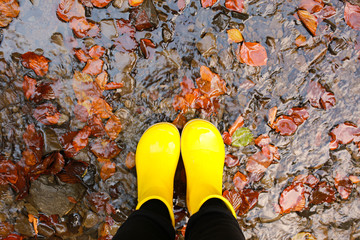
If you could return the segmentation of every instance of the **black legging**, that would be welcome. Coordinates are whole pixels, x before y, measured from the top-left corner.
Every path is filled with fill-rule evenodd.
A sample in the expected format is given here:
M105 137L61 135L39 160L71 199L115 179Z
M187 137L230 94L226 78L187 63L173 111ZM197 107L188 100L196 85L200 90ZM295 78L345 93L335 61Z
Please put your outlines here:
M213 198L206 201L197 213L190 217L186 230L185 239L188 240L221 240L225 239L230 240L245 240L244 236L240 228L238 223L226 206L220 199ZM140 209L131 214L122 226L118 230L112 240L175 240L175 231L171 223L171 220L166 206L160 200L151 200L143 204Z

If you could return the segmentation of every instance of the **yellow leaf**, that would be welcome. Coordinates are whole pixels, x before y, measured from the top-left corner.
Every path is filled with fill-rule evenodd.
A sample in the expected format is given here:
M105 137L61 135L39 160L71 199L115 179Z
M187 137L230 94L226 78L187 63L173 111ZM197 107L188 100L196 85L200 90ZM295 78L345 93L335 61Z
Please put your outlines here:
M227 30L228 36L228 38L229 42L233 42L238 43L243 41L243 37L241 33L238 29L229 29L231 30Z

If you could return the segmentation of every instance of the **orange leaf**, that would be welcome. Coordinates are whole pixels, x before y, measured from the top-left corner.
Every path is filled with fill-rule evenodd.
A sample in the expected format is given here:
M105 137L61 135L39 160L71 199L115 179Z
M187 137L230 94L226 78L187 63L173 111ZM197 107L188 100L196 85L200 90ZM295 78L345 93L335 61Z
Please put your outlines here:
M281 213L289 213L292 211L301 211L305 208L306 200L305 195L304 197L305 189L304 184L300 182L289 186L289 187L285 188L283 192L281 193L279 201L279 204L281 208Z
M34 94L36 90L36 86L37 82L36 80L27 76L24 76L23 87L24 94L27 99L28 99Z
M108 73L105 71L104 71L98 75L97 76L95 79L95 81L98 85L101 88L99 89L105 90L105 86L108 81Z
M72 17L70 21L70 27L73 31L76 37L80 38L89 37L96 37L100 30L98 25L90 21L89 21L84 17Z
M244 8L244 0L225 0L225 7L230 10L236 11L240 13L242 13L242 12Z
M74 197L70 196L66 197L68 198L69 202L76 204L77 202L77 201Z
M88 139L91 133L91 129L89 126L85 126L84 128L79 131L76 135L73 140L73 145L76 152L79 151L87 146L88 142Z
M29 68L33 70L36 74L37 75L42 77L43 76L48 72L48 67L50 60L41 55L38 55L33 52L27 52L21 56L22 60L22 64L25 68Z
M105 129L108 135L112 140L116 139L118 135L121 131L121 123L119 118L114 115L112 115L105 125Z
M278 108L276 106L274 107L269 110L268 119L268 123L271 128L274 122L276 117L277 111Z
M240 172L238 172L234 175L233 180L234 184L237 189L241 191L242 190L243 190L248 182L247 176L246 176Z
M285 136L293 135L296 131L297 130L297 126L292 117L282 115L278 117L272 126L276 131L280 133L280 135Z
M263 134L261 135L254 140L255 144L259 147L263 147L269 145L271 141L270 137L266 134Z
M111 162L106 162L102 167L100 172L100 176L104 181L110 177L115 174L116 168L114 167L116 167L115 163Z
M138 6L142 4L144 0L129 0L129 5L133 7L134 7Z
M59 19L60 19L66 22L71 21L69 20L73 17L85 17L85 10L82 4L81 4L76 0L61 0L56 12Z
M353 5L346 1L344 13L344 16L346 24L350 26L352 28L358 30L360 30L360 6L356 5Z
M238 29L229 29L231 30L227 30L228 37L228 41L231 42L233 42L238 43L243 41L243 37L241 33Z
M243 42L243 44L237 49L236 54L238 60L251 66L262 66L267 64L267 54L265 49L261 44L257 43L247 42Z
M100 116L100 117L105 119L109 118L112 114L112 108L104 99L100 98L95 98L92 103L92 111L96 114Z
M37 229L38 225L38 219L31 214L28 215L29 221L29 222L33 224L34 231L37 236L38 234L38 227Z
M107 6L112 0L91 0L91 2L95 7L99 8L103 8Z
M0 156L0 185L4 185L10 183L15 184L18 180L18 172L17 167L12 161L4 159Z
M306 10L298 10L297 13L301 21L312 35L315 36L318 22L317 24L317 18Z
M59 121L60 115L60 114L54 105L50 103L46 103L39 105L34 111L33 115L36 120L44 124L45 125L51 125L55 124Z
M201 0L201 4L203 8L205 8L213 6L217 1L218 0Z
M114 141L108 140L98 139L91 143L90 149L95 155L96 157L106 159L111 159L115 157L119 154L121 150Z
M318 12L323 9L324 5L323 1L321 0L301 0L299 7L301 9L306 10L311 13L313 13Z
M84 73L91 74L89 75L95 76L101 73L103 69L104 61L100 59L89 59L87 62L87 63L82 71Z
M133 169L131 168L135 167L135 153L131 152L130 151L127 155L125 162L126 167L128 167L129 169Z
M235 121L231 126L228 131L230 135L231 136L232 136L236 130L244 125L244 120L242 116L240 114L237 119Z
M236 213L240 207L240 206L242 202L241 195L237 192L234 190L232 190L230 191L227 190L223 192L223 197L225 197L230 202L233 207L235 211Z
M102 57L105 51L105 47L104 49L103 47L98 45L94 45L89 51L90 58L91 57L95 59L99 59L98 58Z
M20 8L17 0L9 0L3 1L5 0L1 1L0 2L0 27L6 27L12 20L12 18L14 18L18 16L20 11Z
M357 176L352 175L350 176L349 177L350 181L355 184L360 182L360 178Z
M104 88L106 90L111 90L120 88L124 86L125 85L121 82L117 83L118 82L110 82L106 84Z
M232 167L237 166L241 165L240 164L239 158L230 154L227 154L225 157L225 162L226 166L231 168Z
M303 35L301 34L296 38L295 43L297 47L299 47L304 46L306 41L306 37Z
M201 66L200 69L200 75L203 80L210 82L212 81L214 74L209 68L205 66Z
M85 50L79 49L74 49L75 55L77 59L81 62L87 62L90 58L90 56L83 51Z
M152 59L154 57L155 51L156 46L155 45L150 39L141 39L140 42L140 48L143 55L145 59Z

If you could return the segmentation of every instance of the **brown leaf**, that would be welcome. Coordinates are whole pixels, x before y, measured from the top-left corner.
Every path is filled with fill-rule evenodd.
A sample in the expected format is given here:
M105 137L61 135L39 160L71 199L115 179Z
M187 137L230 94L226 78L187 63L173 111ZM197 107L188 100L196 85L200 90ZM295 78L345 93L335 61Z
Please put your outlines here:
M237 11L237 12L242 13L244 9L244 0L225 0L225 7L230 10Z
M115 171L116 171L115 167L116 167L115 163L111 162L108 162L104 164L101 169L100 174L101 179L105 181L107 179L113 175L114 175Z
M270 165L272 163L272 159L267 158L265 155L260 152L258 152L256 153L250 157L248 159L246 166L246 171L253 173L260 174L266 171L266 170Z
M213 6L217 1L218 0L201 0L201 4L203 8L205 8Z
M26 68L29 68L33 70L38 76L43 77L48 71L48 67L50 60L41 55L38 55L33 52L28 52L24 54L23 53L21 57L22 61L22 65Z
M247 176L241 173L242 172L238 172L234 175L233 180L234 184L236 188L240 191L244 189L248 182L249 182Z
M23 87L24 94L27 99L29 100L34 94L36 90L36 86L37 82L36 80L27 76L24 76Z
M258 200L259 192L251 189L245 189L240 192L242 201L238 210L237 213L240 216L245 214L250 210L255 207L256 204Z
M223 197L224 197L230 202L233 207L235 211L236 212L237 212L242 202L241 195L237 192L234 190L232 190L230 191L227 190L223 192Z
M92 142L90 146L90 150L97 156L95 157L106 159L111 159L115 157L119 154L121 150L114 141L102 139L98 139L93 142Z
M59 19L64 21L67 22L73 17L85 17L85 10L83 6L76 0L61 0L60 4L59 4L56 12Z
M100 59L89 59L86 64L82 71L84 73L86 73L90 75L95 76L101 73L103 70L104 61Z
M72 17L70 21L70 27L73 31L76 37L80 38L89 37L93 37L97 36L100 30L98 25L96 23L89 21L84 17Z
M86 73L75 71L73 78L73 89L78 100L78 103L82 105L81 103L85 102L84 101L96 99L101 97L102 93L100 87L95 83L90 75Z
M18 173L17 166L11 161L0 157L0 185L4 185L10 183L14 184L17 182L18 178Z
M125 162L126 167L130 169L133 169L131 168L135 167L136 162L135 161L135 153L133 152L129 152L127 155Z
M301 21L312 35L314 36L316 35L317 23L318 25L317 19L315 16L306 10L298 10L297 13Z
M293 118L289 117L290 116L280 115L276 120L273 125L273 128L283 136L287 136L292 135L296 132L297 128L297 126L294 121Z
M335 192L333 188L325 182L323 181L319 183L312 192L310 198L310 203L315 204L321 204L327 202L327 203L331 203L335 201Z
M136 32L135 28L131 25L130 21L124 19L120 19L116 21L116 26L119 37L115 39L114 40L114 45L116 50L122 52L131 52L135 50L138 46L138 44L135 38L135 32Z
M353 185L352 181L345 175L338 173L337 174L335 178L335 187L339 193L342 199L348 199L352 191Z
M107 6L112 0L91 0L91 2L95 7L99 8L103 8Z
M121 125L120 119L114 115L113 114L107 122L105 126L105 130L107 133L110 139L112 140L116 139L118 135L121 131L122 130Z
M145 59L153 59L155 53L155 49L156 47L154 43L149 39L141 39L140 42L140 48L143 55Z
M232 167L239 166L240 164L239 158L230 154L227 154L225 157L225 162L226 166L231 168Z
M36 131L35 126L34 124L31 124L27 126L26 131L23 135L23 139L27 148L31 149L36 155L39 159L41 158L44 145L44 141L43 137L41 133Z
M54 152L42 159L42 161L32 168L30 172L32 176L34 176L42 174L54 174L54 175L60 172L63 168L65 164L65 160L60 152Z
M90 194L89 194L87 198L89 200L90 204L94 206L95 207L97 212L104 212L106 209L106 205L109 200L110 200L110 196L107 193L103 192L94 192Z
M82 122L87 122L87 120L89 116L87 109L83 106L78 104L76 104L74 108L74 112L75 118Z
M261 44L257 43L247 42L243 42L243 44L237 49L236 54L237 59L241 62L251 66L262 66L267 64L267 54L265 49Z
M91 129L91 135L96 137L100 137L105 135L106 133L105 128L100 117L98 115L94 114L88 120L88 125Z
M347 0L345 4L344 16L346 24L350 26L352 28L358 30L360 30L360 6L350 4Z
M60 115L60 114L54 105L50 103L46 103L39 105L34 111L33 115L36 120L44 124L45 125L51 125L55 124L59 121Z
M224 143L228 145L231 145L232 142L232 138L230 134L226 131L225 131L222 136L223 138Z
M321 95L320 102L321 107L325 110L327 110L333 107L336 103L335 95L333 93L329 92L325 92Z
M60 173L57 174L57 175L62 182L71 183L71 184L78 183L82 181L82 177L84 174L89 164L81 161L71 160L63 169Z
M304 193L305 193L305 188L302 182L296 183L291 185L284 189L280 196L279 203L281 210L281 214L288 213L292 211L301 211L305 208L306 200Z
M105 90L105 85L107 84L108 80L109 76L108 78L108 73L105 71L104 71L98 75L97 76L95 79L95 81L98 85L101 88L99 89Z
M91 133L91 129L89 126L85 126L84 128L79 131L78 132L74 138L72 142L73 145L76 152L77 152L86 147L88 143L88 139Z
M309 118L309 114L305 108L294 107L289 110L289 114L290 116L293 120L297 126L301 125L305 120Z
M104 86L105 91L106 90L112 90L120 88L124 86L125 85L121 82L117 83L119 82L110 82L108 83Z
M319 179L317 178L313 175L307 175L301 174L303 175L297 175L294 179L292 183L292 184L301 183L305 184L312 188L313 188L319 183Z
M196 82L202 94L205 94L211 98L211 97L215 97L224 94L226 91L226 85L225 81L221 79L219 75L212 72L209 68L205 66L201 66L200 70L201 78L196 79Z

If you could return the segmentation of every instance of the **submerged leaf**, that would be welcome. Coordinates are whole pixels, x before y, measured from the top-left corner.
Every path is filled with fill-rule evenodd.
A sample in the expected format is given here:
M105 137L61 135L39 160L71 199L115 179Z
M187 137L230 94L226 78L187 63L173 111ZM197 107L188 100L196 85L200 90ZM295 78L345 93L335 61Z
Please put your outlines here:
M242 172L238 172L234 175L233 180L234 184L236 188L240 191L244 189L248 182L248 180L247 176L241 173Z
M33 115L36 120L44 124L45 125L51 125L55 124L59 121L60 115L60 114L54 105L50 103L46 103L39 105L34 111Z
M100 176L103 181L104 179L104 181L113 175L114 175L115 171L116 171L115 166L116 166L115 163L111 162L106 162L102 167L100 172Z
M154 57L155 51L156 46L155 45L150 39L141 39L140 42L140 48L143 55L145 59L152 59Z
M237 129L242 127L244 124L244 120L242 116L240 114L237 119L235 121L231 126L228 131L231 137L234 134Z
M22 60L22 64L25 68L29 68L33 70L38 76L42 77L48 72L48 68L50 60L45 57L41 55L38 55L33 52L27 52L21 56Z
M260 175L261 173L265 172L272 162L272 159L270 159L261 152L258 152L249 157L246 166L246 171L248 171L248 172Z
M89 51L89 56L95 59L97 59L103 56L104 52L105 52L105 48L103 47L98 45L94 45Z
M109 140L97 139L90 145L90 150L97 156L95 157L106 159L111 159L115 157L119 154L121 150L114 141Z
M24 76L23 87L24 94L27 99L29 100L34 94L36 90L36 86L37 82L36 80L27 76Z
M105 126L105 130L107 133L109 137L109 138L113 140L117 138L118 134L120 133L122 129L120 119L114 115L113 114L107 122Z
M20 10L19 4L17 0L8 0L4 1L0 1L0 27L6 27L12 20L12 18L18 17Z
M112 0L91 0L91 2L95 7L99 8L103 8L107 6Z
M244 127L241 128L238 128L231 137L232 137L232 146L238 147L242 147L246 146L253 141L253 136L251 132L248 128Z
M311 234L307 232L301 232L297 234L290 239L292 240L316 240L316 238Z
M104 61L100 59L89 59L86 64L82 71L83 72L93 76L95 76L101 73L103 70Z
M10 160L6 160L0 157L0 185L4 185L10 183L14 184L17 182L18 178L18 173L16 165L11 161Z
M309 114L307 110L304 108L294 107L289 110L289 114L291 118L292 118L296 125L301 125L305 120L309 118Z
M133 152L129 152L127 155L125 162L126 167L130 169L133 169L131 168L135 167L135 153Z
M317 24L318 24L317 19L315 16L306 10L298 10L297 13L301 21L313 36L317 35L316 34Z
M70 27L73 31L76 37L80 38L89 37L93 37L97 36L100 30L98 25L97 24L87 20L85 17L72 17L70 21Z
M353 5L347 1L346 1L344 13L344 16L346 24L350 26L352 28L358 30L360 30L360 6L356 5Z
M144 0L128 0L130 6L134 7L138 6L142 4Z
M244 9L244 0L225 0L225 7L230 10L240 12L238 13L242 13Z
M292 211L301 211L305 208L306 200L305 195L304 197L305 189L304 184L300 182L291 185L284 189L280 196L279 203L281 210L281 214L288 213Z
M331 203L335 201L335 192L333 188L325 182L320 182L315 188L312 192L310 198L310 203L315 204L321 204L327 202L327 203Z
M292 118L288 116L282 115L278 117L274 123L273 126L276 131L280 133L280 135L285 136L293 135L296 131L297 130L297 126Z
M223 192L223 197L224 197L230 202L233 207L235 211L236 212L237 212L242 202L241 195L237 192L234 190L232 190L230 191L227 190Z
M201 0L201 4L203 8L207 8L212 6L218 1L216 0Z
M56 13L59 19L64 21L67 22L73 17L85 17L85 10L82 4L81 4L76 0L61 0L60 4L58 6Z
M343 175L339 173L338 172L335 178L335 186L340 195L342 199L348 199L352 191L353 185L352 181L345 175Z
M257 43L247 42L243 42L243 44L237 49L236 54L237 59L241 62L251 66L262 66L267 64L267 54L265 49L261 44Z
M227 154L225 157L225 162L226 166L231 168L232 167L239 166L240 164L239 158L230 154Z
M324 2L321 0L301 0L300 5L299 3L299 8L305 10L306 10L311 13L319 12L319 11L323 9L324 5Z
M354 124L349 122L345 122L338 125L333 129L331 131L329 134L331 137L330 149L333 150L337 148L339 143L340 144L348 144L355 140L355 142L356 142L360 141L360 128L359 128Z

